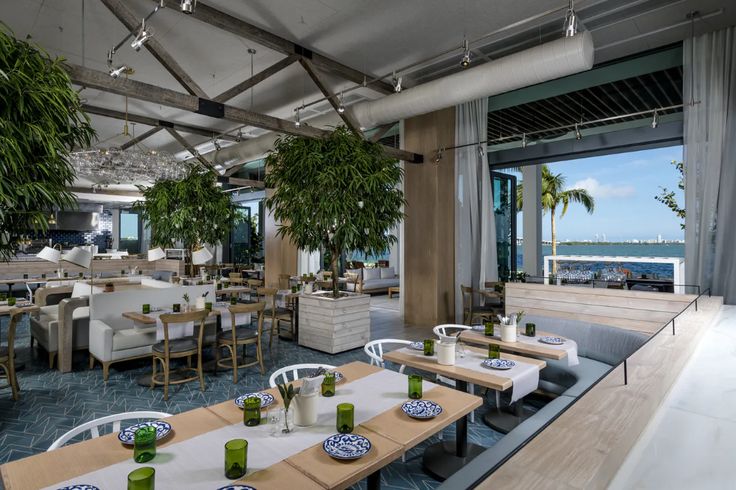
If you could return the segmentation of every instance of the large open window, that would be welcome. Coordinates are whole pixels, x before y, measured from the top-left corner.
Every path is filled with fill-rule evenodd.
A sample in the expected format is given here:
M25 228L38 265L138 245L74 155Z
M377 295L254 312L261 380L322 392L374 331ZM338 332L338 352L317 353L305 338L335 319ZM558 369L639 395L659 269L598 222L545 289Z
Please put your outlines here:
M141 222L139 214L129 210L120 210L120 216L119 239L119 250L126 250L131 254L138 254L141 250Z

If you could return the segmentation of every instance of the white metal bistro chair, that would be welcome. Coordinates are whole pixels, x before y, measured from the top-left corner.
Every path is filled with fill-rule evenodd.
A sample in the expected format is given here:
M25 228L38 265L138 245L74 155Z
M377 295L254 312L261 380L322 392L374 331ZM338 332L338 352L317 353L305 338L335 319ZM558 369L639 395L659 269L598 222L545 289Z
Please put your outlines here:
M281 377L283 383L287 383L299 379L299 370L310 370L310 371L321 368L324 368L328 370L335 369L335 366L324 364L294 364L277 369L269 378L269 386L272 388L276 387L278 383L278 378ZM291 372L292 379L289 379L288 373Z
M385 368L383 357L383 346L386 344L391 344L410 345L412 342L408 340L398 339L379 339L377 340L371 341L364 346L364 351L370 359L370 364ZM398 372L403 373L406 365L401 365Z
M442 324L433 328L433 333L439 337L446 336L451 336L459 333L464 330L470 330L473 328L468 326L459 324ZM436 379L451 386L455 386L455 380L443 376L437 375ZM468 393L474 394L475 388L474 384L468 384ZM474 423L474 412L471 412L470 417L471 423Z
M89 430L92 439L100 436L100 428L107 424L112 423L112 429L111 433L120 432L121 421L128 420L150 419L157 420L170 417L170 413L151 411L139 411L137 412L126 412L103 417L84 423L72 429L61 436L50 445L47 451L51 451L63 446L72 439L78 435Z

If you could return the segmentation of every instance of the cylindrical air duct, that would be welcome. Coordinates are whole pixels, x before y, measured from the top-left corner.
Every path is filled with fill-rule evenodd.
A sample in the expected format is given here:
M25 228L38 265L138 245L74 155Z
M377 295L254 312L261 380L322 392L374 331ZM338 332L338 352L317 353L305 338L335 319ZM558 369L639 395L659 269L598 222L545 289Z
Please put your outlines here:
M376 100L356 104L349 108L361 127L369 128L453 106L483 97L487 97L577 73L592 68L594 59L594 48L591 34L586 30L572 37L565 37L471 68L426 83Z

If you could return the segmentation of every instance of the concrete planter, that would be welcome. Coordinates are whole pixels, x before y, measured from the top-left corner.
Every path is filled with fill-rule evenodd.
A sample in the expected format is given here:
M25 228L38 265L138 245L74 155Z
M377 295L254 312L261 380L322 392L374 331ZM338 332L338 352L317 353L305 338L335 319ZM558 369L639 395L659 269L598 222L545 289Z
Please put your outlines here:
M370 338L370 295L350 293L346 296L336 299L330 297L324 294L318 293L310 295L300 295L299 300L299 345L333 354L365 346Z

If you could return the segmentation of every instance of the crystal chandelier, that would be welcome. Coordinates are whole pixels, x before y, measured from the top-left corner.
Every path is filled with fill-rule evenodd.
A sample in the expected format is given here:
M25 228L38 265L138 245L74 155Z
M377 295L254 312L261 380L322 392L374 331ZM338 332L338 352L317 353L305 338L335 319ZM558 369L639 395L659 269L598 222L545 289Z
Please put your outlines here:
M93 149L75 152L70 155L70 162L76 171L77 176L91 181L100 186L105 186L113 184L124 184L147 183L163 180L177 180L182 178L186 172L185 166L176 160L173 155L168 153L140 148L131 148L127 150L117 148Z

